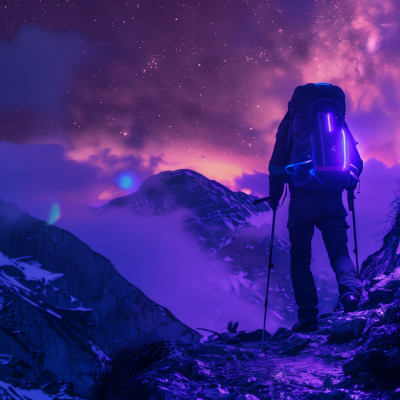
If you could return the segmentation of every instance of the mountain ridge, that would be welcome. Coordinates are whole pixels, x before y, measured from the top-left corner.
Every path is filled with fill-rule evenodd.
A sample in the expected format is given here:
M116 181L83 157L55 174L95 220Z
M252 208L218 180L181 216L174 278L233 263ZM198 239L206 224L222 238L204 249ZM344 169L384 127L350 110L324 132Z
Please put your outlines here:
M136 339L145 340L155 337L178 338L191 342L198 342L201 336L175 318L171 312L151 300L119 274L109 260L92 250L74 235L63 229L50 225L31 216L14 205L0 201L0 299L0 353L9 357L0 363L0 380L19 385L28 385L31 381L31 387L51 385L60 387L62 382L69 385L71 393L85 395L90 383L90 372L99 365L101 356L110 345L119 341Z

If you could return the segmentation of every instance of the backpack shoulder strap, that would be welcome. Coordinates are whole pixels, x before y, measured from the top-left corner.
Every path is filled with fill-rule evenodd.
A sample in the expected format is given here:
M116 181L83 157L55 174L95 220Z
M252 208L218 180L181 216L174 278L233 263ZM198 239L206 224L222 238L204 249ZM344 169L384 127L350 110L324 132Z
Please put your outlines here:
M288 131L287 140L286 150L289 151L290 147L290 142L292 135L292 128L294 116L293 110L291 107L290 112L289 127Z

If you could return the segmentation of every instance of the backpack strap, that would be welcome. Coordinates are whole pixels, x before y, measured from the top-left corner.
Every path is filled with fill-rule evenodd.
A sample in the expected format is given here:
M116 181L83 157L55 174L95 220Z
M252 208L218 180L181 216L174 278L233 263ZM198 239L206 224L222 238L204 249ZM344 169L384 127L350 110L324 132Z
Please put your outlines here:
M292 135L292 128L294 116L293 108L290 108L290 112L289 127L288 133L287 140L286 150L289 151L290 147L290 142ZM290 106L290 101L289 104Z

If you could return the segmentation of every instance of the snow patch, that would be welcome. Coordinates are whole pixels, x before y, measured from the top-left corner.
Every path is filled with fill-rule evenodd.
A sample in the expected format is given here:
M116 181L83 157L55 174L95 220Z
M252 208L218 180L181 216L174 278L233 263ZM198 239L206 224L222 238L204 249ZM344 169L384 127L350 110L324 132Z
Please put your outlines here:
M8 355L0 354L0 365L4 365L9 363L13 357L12 355Z
M90 344L91 348L91 349L98 357L100 362L104 365L105 361L111 361L111 359L107 357L107 356L100 348L100 347L93 343L93 342L89 340L88 343Z
M235 228L231 221L232 220L230 220L226 218L222 218L225 223L232 231L233 233L235 230Z
M6 382L0 381L0 386L11 399L15 399L15 392L19 397L20 399L43 400L53 400L55 396L52 396L44 393L43 391L35 389L30 390L18 388ZM61 398L62 397L56 397Z
M249 224L258 228L265 224L271 225L272 223L272 213L271 213L267 211L264 211L256 214L252 214L246 219Z
M229 262L235 261L233 259L228 256L227 256L224 258L224 261Z
M17 268L25 275L25 279L30 280L40 280L44 279L46 283L53 281L63 276L63 274L53 274L52 272L42 269L42 265L38 261L34 260L30 262L24 262L20 260L27 259L33 259L33 256L27 256L11 259L0 252L0 266L7 265L11 265Z

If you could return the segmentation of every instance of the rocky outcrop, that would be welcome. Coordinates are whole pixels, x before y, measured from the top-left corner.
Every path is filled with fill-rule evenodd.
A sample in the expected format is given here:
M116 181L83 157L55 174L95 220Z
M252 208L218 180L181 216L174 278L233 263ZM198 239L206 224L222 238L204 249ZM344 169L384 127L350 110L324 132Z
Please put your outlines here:
M207 399L252 399L341 400L400 399L400 267L384 269L385 274L374 274L368 285L368 295L360 305L358 311L346 314L341 310L337 309L330 313L320 315L318 319L319 331L309 333L295 333L285 328L279 328L272 334L265 332L264 352L261 351L262 331L230 333L209 336L209 340L200 344L190 344L177 341L158 341L140 348L121 349L115 353L110 354L105 366L97 372L96 383L92 388L92 400L100 400L104 394L114 393L108 398L131 399L124 393L128 390L132 398L173 399L202 398ZM119 378L128 367L123 364L130 361L129 369L136 372L123 380Z
M199 341L201 336L180 322L166 309L150 300L138 289L123 278L106 258L95 252L69 232L49 225L19 210L15 205L0 202L0 380L28 388L48 387L52 393L58 393L61 387L67 385L72 393L85 396L90 385L90 370L96 369L104 358L104 352L122 341L152 340L159 338L171 340L176 339L195 343Z
M262 332L240 332L227 340L224 335L200 344L190 344L179 341L159 341L146 345L121 349L110 355L105 366L96 374L96 383L92 388L92 400L105 398L127 400L131 398L144 399L186 399L190 398L243 400L250 399L342 400L399 399L400 389L400 335L399 320L400 300L396 300L390 305L382 304L375 309L370 309L368 301L361 306L359 311L344 315L342 311L321 315L318 321L321 330L315 332L303 334L280 328L272 335L266 332L264 352L260 352ZM135 373L126 374L128 370Z
M380 250L369 256L362 264L360 272L363 284L366 290L368 290L377 283L377 280L381 280L383 276L386 276L394 272L400 265L400 242L399 229L392 229L384 236L383 245ZM375 292L376 297L382 296L385 297L384 293Z

